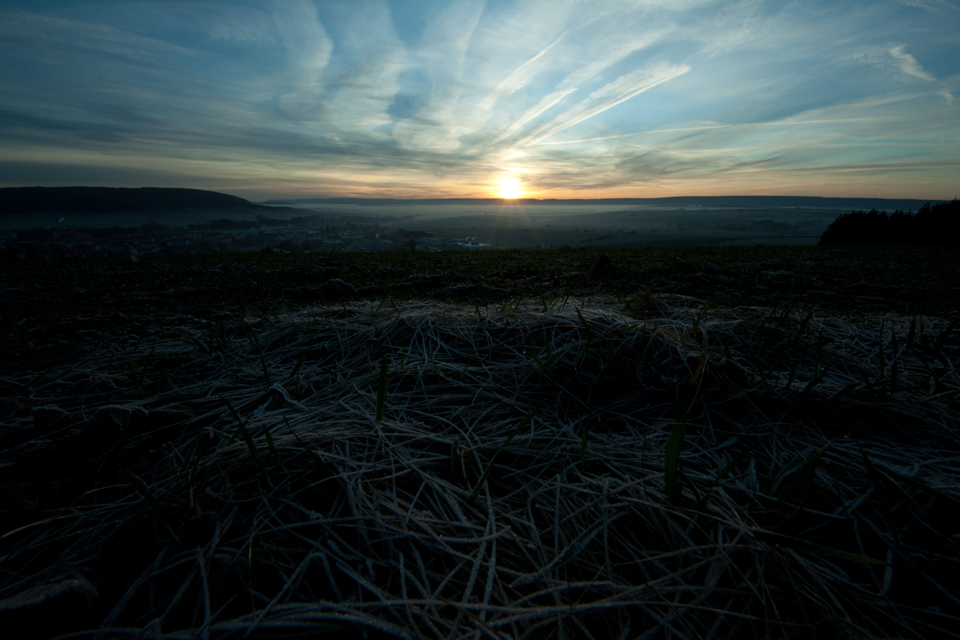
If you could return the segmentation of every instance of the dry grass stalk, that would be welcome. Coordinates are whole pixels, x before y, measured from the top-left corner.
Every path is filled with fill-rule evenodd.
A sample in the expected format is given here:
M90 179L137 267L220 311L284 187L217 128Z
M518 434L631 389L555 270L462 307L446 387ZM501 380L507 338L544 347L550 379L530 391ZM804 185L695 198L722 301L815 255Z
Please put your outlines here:
M32 391L31 403L62 407L67 417L34 438L30 418L9 421L25 435L3 455L19 465L53 463L61 446L90 459L82 470L36 480L71 503L3 536L0 594L5 597L74 572L86 572L101 590L102 636L251 637L334 631L403 637L726 637L765 636L934 637L960 624L944 605L959 603L951 584L957 568L958 441L956 350L933 343L942 326L933 318L917 319L909 346L910 318L864 318L856 322L748 308L707 310L689 297L663 296L638 308L647 318L630 317L614 300L522 301L497 308L460 308L425 302L311 309L264 322L249 318L233 326L158 327L148 337L90 340L83 361L50 373ZM678 463L679 494L669 501L665 481L666 445L681 414L687 431ZM375 419L383 358L388 362L382 420ZM535 407L539 408L493 462L508 436ZM920 593L912 583L922 575L930 588ZM489 473L474 502L471 497L484 472ZM82 384L99 391L77 395Z

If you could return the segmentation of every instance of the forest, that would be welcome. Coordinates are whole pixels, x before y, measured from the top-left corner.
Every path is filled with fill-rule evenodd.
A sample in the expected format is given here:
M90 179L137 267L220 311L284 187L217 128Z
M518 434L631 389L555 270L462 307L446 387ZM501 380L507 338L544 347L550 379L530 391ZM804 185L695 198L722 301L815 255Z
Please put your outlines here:
M843 215L830 224L820 239L819 245L917 245L921 246L958 244L960 228L960 200L956 199L932 206L925 204L916 214L897 209L892 215L874 209L868 212L858 211Z

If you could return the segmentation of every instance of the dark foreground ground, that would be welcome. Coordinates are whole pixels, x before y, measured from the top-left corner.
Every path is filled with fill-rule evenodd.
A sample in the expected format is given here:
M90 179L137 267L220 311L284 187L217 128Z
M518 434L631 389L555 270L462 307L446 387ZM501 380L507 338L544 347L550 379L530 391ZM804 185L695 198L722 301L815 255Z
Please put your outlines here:
M68 355L71 341L83 331L127 330L129 324L189 316L196 321L227 321L244 312L265 315L343 299L338 295L321 293L321 284L339 278L358 290L345 299L423 299L484 306L526 297L573 298L602 293L627 298L639 291L687 295L724 307L785 305L818 307L833 316L894 311L905 316L923 314L954 320L960 313L960 253L950 248L908 248L732 247L599 250L512 250L469 253L370 253L283 255L257 254L144 258L138 262L121 259L14 260L0 265L0 364L9 372L40 369L58 350ZM612 265L590 274L600 255L608 256Z
M0 264L0 629L24 629L24 637L192 638L197 637L764 637L955 638L960 547L960 437L960 342L953 328L960 314L960 255L949 249L756 247L448 253L176 256L129 260L16 260Z

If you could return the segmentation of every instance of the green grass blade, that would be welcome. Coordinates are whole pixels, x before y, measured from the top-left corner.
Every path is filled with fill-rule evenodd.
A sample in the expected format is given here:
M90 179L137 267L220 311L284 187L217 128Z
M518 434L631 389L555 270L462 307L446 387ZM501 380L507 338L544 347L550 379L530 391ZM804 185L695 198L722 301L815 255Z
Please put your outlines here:
M790 479L777 495L777 499L781 501L789 495L796 489L802 486L802 500L805 501L808 495L816 467L822 456L832 445L835 441L830 441L814 453L804 464Z
M814 375L802 393L807 396L813 389L823 381L824 377L821 369L823 341L822 336L823 331L821 329L818 337L815 360Z
M854 390L861 385L861 381L855 381L846 385L834 394L827 399L827 403L829 403L840 399ZM867 381L868 386L871 384Z
M882 321L881 326L879 337L879 361L881 374L881 378L886 378L886 358L883 340L883 336L885 325L885 321Z
M590 416L585 421L582 431L581 454L581 461L584 461L586 453L588 442L590 427Z
M186 470L186 469L192 461L196 453L201 436L203 432L198 432L192 443L190 448L182 464L180 469L181 473Z
M584 327L588 338L588 340L592 339L594 334L592 329L587 322L579 309L575 309L579 319Z
M586 420L585 420L582 434L581 453L581 461L585 460L585 457L588 441L591 417L589 414ZM592 397L594 389L594 383L589 386L587 402L588 412L592 402Z
M934 358L939 356L946 341L952 332L953 330L953 324L951 321L944 329L943 327L938 335L933 352Z
M757 443L754 443L737 454L731 460L718 474L710 486L705 496L700 504L700 509L705 508L714 489L721 482L756 448Z
M725 466L717 476L711 486L711 488L715 487L727 477L736 467L744 459L756 448L757 444L755 442L754 444L745 449L732 458L730 462Z
M329 465L323 461L317 453L305 442L299 436L289 423L285 415L281 417L291 434L297 441L300 446L314 461L319 469L329 476L331 473Z
M464 367L459 377L459 380L462 380L466 372L470 365L479 353L479 347L475 348L470 358Z
M251 331L247 330L248 337L257 349L260 361L266 379L267 385L271 385L270 375L265 362L264 353L255 334Z
M268 428L264 428L263 432L266 442L268 449L275 460L279 463L280 459L272 437Z
M858 446L860 450L868 476L874 487L875 491L879 496L883 496L886 491L886 483L887 479L879 472L867 456L865 451L860 443L858 442Z
M530 354L536 365L542 370L546 370L545 366L541 360L533 350L531 346Z
M238 413L232 406L232 404L221 396L220 395L220 399L224 402L228 409L231 414L239 424L246 424L240 417ZM238 435L239 435L239 431L236 431L227 441L227 446L231 445L235 442Z
M875 465L879 472L889 480L892 485L897 487L902 493L906 494L902 487L898 484L894 480L920 491L954 504L960 507L960 501L955 498L936 489L914 478L911 478L882 465Z
M886 566L889 564L885 561L819 544L806 541L781 534L765 531L755 531L756 535L764 541L783 547L805 552L820 556L836 558L864 564Z
M806 330L809 323L813 316L813 312L811 311L806 315L800 323L796 334L791 342L791 344L795 346L799 344Z
M228 408L238 422L238 432L231 437L227 444L231 444L235 441L237 433L239 433L245 442L252 456L265 480L269 486L273 486L254 443L245 426L245 421L240 420L239 416L230 403L221 397L227 405Z
M666 449L665 472L666 493L669 500L674 503L679 499L681 491L679 475L679 461L684 442L686 430L686 417L679 417L674 422Z
M514 428L505 441L494 455L478 482L467 502L472 504L478 496L492 469L497 458L523 428L531 422L543 406L544 402L540 402L542 403L525 416L523 420Z
M125 477L130 485L140 495L153 505L157 504L156 498L149 489L144 481L137 475L127 469L123 469L120 474Z
M387 376L388 358L385 355L381 360L380 367L376 406L376 421L381 422L384 416L387 388Z
M799 364L795 362L792 366L790 374L785 389L788 393L790 389L791 389L792 385L796 378L797 369Z
M892 348L894 356L891 366L890 385L890 393L896 393L898 384L899 356L899 347L895 328L892 332Z
M242 423L238 425L244 441L253 458L269 487L273 486L263 462L251 437L243 424Z
M439 370L431 354L428 351L427 356L428 360L432 368L437 375L443 376L443 375Z
M296 377L300 370L302 366L304 359L304 355L301 354L297 360L290 374L288 375L287 380L290 380Z

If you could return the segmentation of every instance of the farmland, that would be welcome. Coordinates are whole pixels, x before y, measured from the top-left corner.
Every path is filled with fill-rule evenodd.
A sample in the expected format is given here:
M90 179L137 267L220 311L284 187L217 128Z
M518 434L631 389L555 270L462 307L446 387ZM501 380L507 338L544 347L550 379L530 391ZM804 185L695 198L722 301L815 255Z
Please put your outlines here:
M99 628L116 635L289 635L319 633L448 636L480 631L503 636L656 634L767 636L946 637L957 622L952 613L958 552L957 436L960 344L953 329L960 306L957 253L937 248L701 247L597 250L215 255L5 261L0 270L3 354L0 484L4 487L0 614L29 623L39 637ZM328 286L336 278L354 288Z

